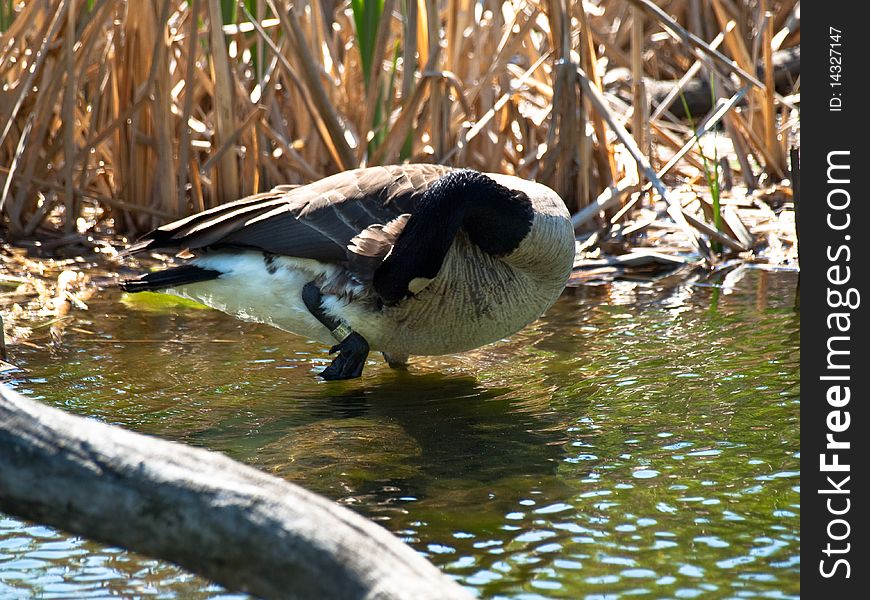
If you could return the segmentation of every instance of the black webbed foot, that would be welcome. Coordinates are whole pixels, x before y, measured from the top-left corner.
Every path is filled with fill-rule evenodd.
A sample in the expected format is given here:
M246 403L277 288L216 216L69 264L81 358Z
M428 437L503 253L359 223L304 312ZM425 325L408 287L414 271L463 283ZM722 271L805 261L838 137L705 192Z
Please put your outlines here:
M360 376L369 352L369 344L360 334L353 332L341 342L330 349L330 355L336 352L340 353L333 361L319 376L326 380L338 380L355 378Z
M322 307L322 293L313 281L306 284L302 290L302 298L310 313L332 333L333 337L341 341L330 349L330 354L340 353L333 361L319 376L326 380L336 380L356 378L360 376L369 352L369 344L360 334L353 332L349 325L336 318L329 316Z

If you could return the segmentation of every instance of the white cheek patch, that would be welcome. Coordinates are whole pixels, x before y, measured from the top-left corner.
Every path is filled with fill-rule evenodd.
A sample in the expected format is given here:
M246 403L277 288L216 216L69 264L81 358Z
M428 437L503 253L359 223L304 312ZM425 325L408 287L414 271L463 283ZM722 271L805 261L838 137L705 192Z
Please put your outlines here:
M418 277L411 280L408 285L408 290L413 294L417 294L430 284L434 280L427 278L422 277Z

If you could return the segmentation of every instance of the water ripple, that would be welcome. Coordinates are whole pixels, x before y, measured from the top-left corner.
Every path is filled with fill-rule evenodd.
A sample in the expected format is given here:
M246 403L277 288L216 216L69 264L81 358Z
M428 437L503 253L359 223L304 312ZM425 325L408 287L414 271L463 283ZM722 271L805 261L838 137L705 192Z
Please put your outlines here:
M92 299L91 313L102 315L84 327L104 339L154 338L184 340L193 351L182 353L170 342L134 352L123 344L82 344L73 330L64 338L63 361L26 348L17 359L29 369L29 378L13 382L20 390L70 410L159 436L213 449L319 492L379 522L480 596L504 598L752 597L791 598L799 597L799 327L792 305L796 277L744 270L743 280L728 281L728 294L713 294L714 288L680 284L663 287L626 283L570 289L544 318L507 340L462 355L414 360L409 373L395 373L373 356L363 379L323 385L312 378L312 359L326 364L326 348L266 327L252 327L208 311L135 311L110 296ZM0 598L88 597L238 598L173 566L0 515ZM206 344L214 330L234 344Z

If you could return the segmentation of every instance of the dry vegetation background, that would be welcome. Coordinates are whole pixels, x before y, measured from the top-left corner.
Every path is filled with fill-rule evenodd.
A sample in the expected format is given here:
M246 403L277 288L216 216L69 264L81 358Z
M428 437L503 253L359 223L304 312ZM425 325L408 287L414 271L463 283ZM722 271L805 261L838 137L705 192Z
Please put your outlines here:
M799 99L797 81L775 91L775 53L799 45L799 4L794 0L387 0L136 0L1 0L0 5L0 171L3 238L14 240L38 236L71 241L93 233L132 235L174 218L281 184L304 183L344 169L403 161L437 162L515 174L547 183L564 197L580 229L605 217L618 222L631 206L651 205L650 190L668 201L672 220L684 227L678 198L668 198L660 182L696 181L716 188L726 175L751 189L772 185L788 175L788 149L795 141ZM683 112L680 93L701 82L711 101L691 120L672 116ZM704 252L715 235L696 226L692 241ZM711 118L721 133L696 138L693 129ZM718 207L706 226L731 237L718 217Z

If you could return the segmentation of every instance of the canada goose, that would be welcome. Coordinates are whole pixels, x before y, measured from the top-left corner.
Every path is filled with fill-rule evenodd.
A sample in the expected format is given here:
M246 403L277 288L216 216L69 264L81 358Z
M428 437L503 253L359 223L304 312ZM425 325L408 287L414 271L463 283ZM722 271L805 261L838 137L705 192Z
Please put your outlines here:
M339 342L329 351L340 353L320 375L327 380L360 377L369 349L381 351L391 367L403 366L409 355L438 355L464 351L505 338L536 319L557 300L567 281L574 261L574 236L569 214L561 198L546 186L515 177L425 164L365 168L343 172L300 187L283 186L196 214L153 230L128 249L127 254L148 251L189 251L194 256L182 265L120 282L127 292L159 290L189 298L248 321L259 322L328 343Z

